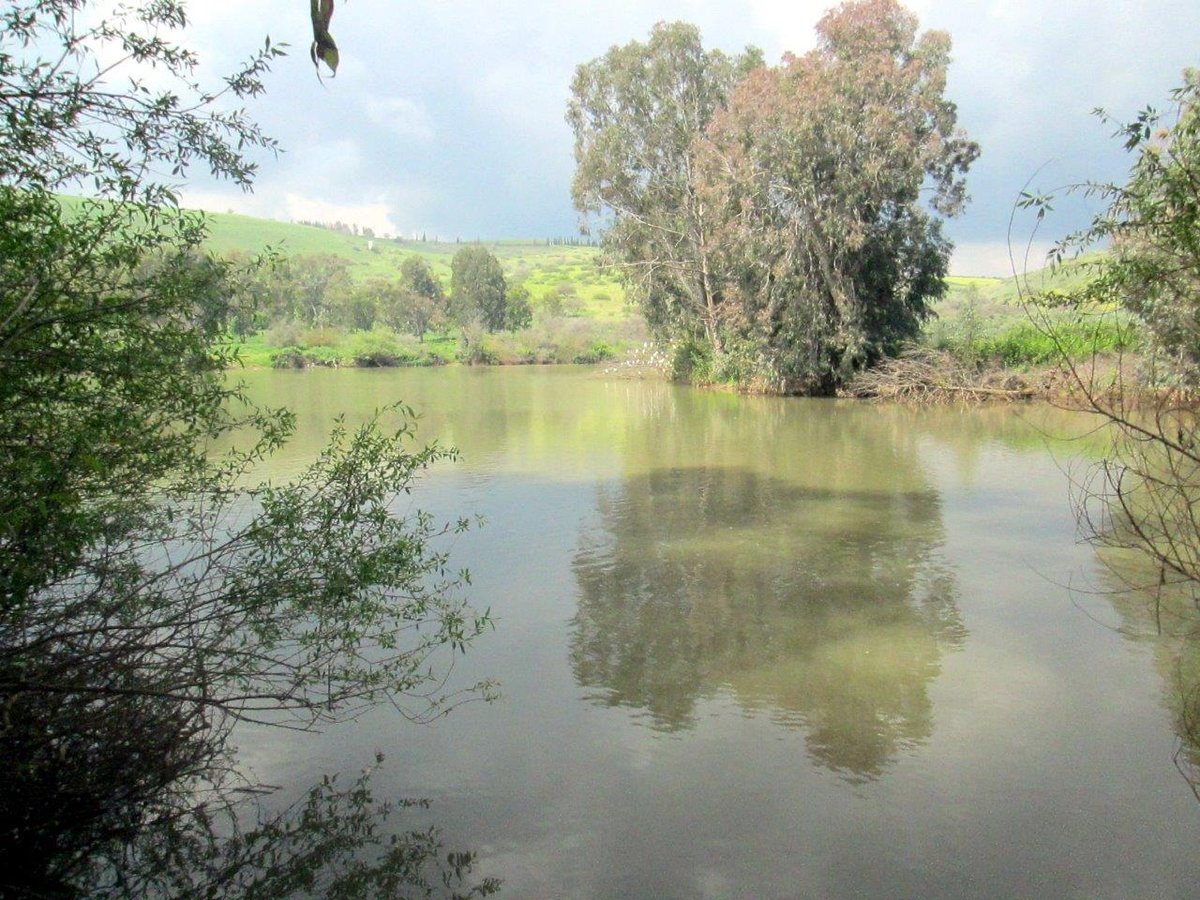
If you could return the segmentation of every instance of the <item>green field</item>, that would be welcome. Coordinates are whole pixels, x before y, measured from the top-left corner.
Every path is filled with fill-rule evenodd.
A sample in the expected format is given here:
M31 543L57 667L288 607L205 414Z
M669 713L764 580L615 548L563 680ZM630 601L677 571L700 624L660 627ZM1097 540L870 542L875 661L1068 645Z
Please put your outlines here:
M453 255L471 242L440 242L354 236L318 227L277 221L230 213L206 213L209 235L206 245L216 254L224 256L236 253L255 255L271 250L282 256L328 254L343 258L355 280L397 277L404 257L415 254L424 258L448 289ZM535 308L556 292L565 315L605 320L623 320L632 316L616 273L602 269L597 247L550 244L544 240L519 240L479 241L499 259L509 285L524 285L530 292ZM76 210L82 201L74 197L61 197L65 207Z
M595 247L549 245L544 241L507 240L483 243L500 260L509 284L522 284L529 290L535 310L554 302L577 327L600 326L600 331L570 339L524 341L496 336L489 337L489 358L505 362L534 361L567 361L590 358L590 347L610 345L618 355L638 336L610 333L605 327L639 318L627 304L616 274L601 270L599 250ZM1016 278L953 275L947 278L948 293L934 305L934 315L925 326L923 340L931 346L963 352L977 358L993 358L1009 366L1044 365L1055 358L1055 345L1030 322L1021 303L1033 294L1077 289L1091 279L1097 256L1091 255L1053 270L1041 269ZM212 214L210 246L216 252L260 252L269 246L282 253L332 253L347 260L356 278L393 275L407 254L420 254L448 287L451 258L464 244L360 238L314 227L261 220L233 214ZM1058 316L1068 343L1082 352L1092 345L1109 350L1129 349L1133 333L1117 315L1082 325ZM453 356L450 348L419 348L422 361ZM343 359L353 358L348 337L343 346L316 351L317 355L339 353ZM262 355L246 347L251 361Z
M1029 314L1025 303L1040 296L1076 291L1095 279L1102 254L1092 253L1053 269L1045 267L1018 278L948 277L948 294L934 306L935 315L924 327L924 341L933 347L967 353L970 357L994 359L1009 367L1046 364L1057 360L1058 347L1045 332L1045 324L1053 324L1063 348L1077 357L1094 351L1119 352L1137 349L1138 332L1128 315L1116 309L1062 310L1040 310L1036 323Z
M1065 263L1059 268L1039 268L1019 277L1004 278L950 275L946 280L949 290L945 301L949 303L960 302L974 294L978 301L993 305L1017 306L1030 295L1052 291L1071 291L1086 285L1094 276L1094 265L1103 258L1100 253L1093 253Z
M207 213L210 249L221 256L233 253L258 254L270 249L284 256L308 254L330 254L345 259L355 280L395 277L405 256L421 255L448 289L451 258L465 243L360 237L312 226L256 218L232 213ZM626 304L624 291L615 272L602 268L598 247L548 244L545 240L503 240L482 242L500 261L509 284L526 286L536 309L556 297L564 316L616 321L630 318L635 312ZM1019 279L955 275L947 277L948 294L934 306L940 320L956 321L966 303L974 304L976 317L997 322L1022 319L1020 304L1022 293L1074 289L1087 281L1094 255L1067 264L1055 272L1042 268ZM78 204L77 198L62 198L69 207Z

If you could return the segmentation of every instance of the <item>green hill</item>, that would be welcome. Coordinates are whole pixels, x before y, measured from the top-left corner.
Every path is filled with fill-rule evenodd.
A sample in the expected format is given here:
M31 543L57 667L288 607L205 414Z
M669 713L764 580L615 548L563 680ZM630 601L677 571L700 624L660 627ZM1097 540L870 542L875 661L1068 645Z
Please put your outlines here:
M416 254L426 259L435 273L449 285L451 258L465 243L438 242L353 236L318 227L260 219L232 213L209 213L210 236L208 246L222 256L235 251L254 255L270 248L284 255L328 253L346 259L354 278L394 277L406 256ZM504 240L481 243L499 259L510 284L523 284L537 302L556 290L562 297L565 305L578 314L592 318L613 319L628 317L621 286L615 274L601 270L597 247L550 244L543 240Z
M451 258L466 242L425 242L412 240L356 236L314 226L283 222L231 213L206 213L209 229L208 247L218 255L243 254L256 255L270 249L284 256L318 254L330 254L346 260L352 277L358 280L395 277L405 256L416 254L425 258L437 276L449 287ZM615 273L602 270L598 247L550 244L544 240L501 240L482 243L499 259L510 284L523 284L537 303L555 291L560 295L563 308L572 315L605 320L627 320L632 311L626 306L623 289ZM79 197L61 196L60 200L68 210L78 210L82 201Z
M1095 277L1095 266L1103 257L1102 253L1096 251L1067 262L1058 268L1042 267L1018 277L999 278L989 277L952 276L946 278L950 289L947 300L974 292L980 300L991 303L1004 304L1018 304L1024 296L1051 291L1070 291L1082 287Z
M973 305L975 315L985 320L1000 321L1011 319L1024 319L1020 304L1032 296L1053 291L1072 291L1084 286L1096 276L1095 266L1103 257L1102 253L1090 253L1057 268L1043 267L1021 276L1004 278L951 276L947 278L948 293L934 308L940 318L952 320L958 317L966 305Z
M312 226L293 224L228 213L211 213L209 246L222 255L234 251L255 254L271 247L284 255L326 253L346 258L356 279L393 276L406 254L417 254L425 258L434 270L448 285L451 260L461 243L384 239L367 239ZM569 301L574 297L580 313L589 317L616 318L627 316L623 290L614 273L602 271L598 248L586 246L549 245L545 241L525 240L481 242L499 259L510 282L525 285L537 301L557 290ZM1022 291L1069 290L1083 285L1091 276L1088 264L1098 257L1092 253L1057 270L1039 269L1018 279L951 275L947 280L950 292L938 306L939 315L954 317L962 304L972 298L989 313L1001 316L1016 313Z

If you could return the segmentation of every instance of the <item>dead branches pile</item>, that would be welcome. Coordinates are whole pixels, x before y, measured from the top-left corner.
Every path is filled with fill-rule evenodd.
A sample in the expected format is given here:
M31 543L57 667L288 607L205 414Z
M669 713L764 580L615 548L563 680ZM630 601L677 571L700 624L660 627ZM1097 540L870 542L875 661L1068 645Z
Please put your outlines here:
M923 348L911 348L897 357L885 360L855 377L842 392L844 396L885 401L913 403L930 403L1028 400L1038 395L1042 389L1035 378L1002 369L975 366L964 362L947 352Z

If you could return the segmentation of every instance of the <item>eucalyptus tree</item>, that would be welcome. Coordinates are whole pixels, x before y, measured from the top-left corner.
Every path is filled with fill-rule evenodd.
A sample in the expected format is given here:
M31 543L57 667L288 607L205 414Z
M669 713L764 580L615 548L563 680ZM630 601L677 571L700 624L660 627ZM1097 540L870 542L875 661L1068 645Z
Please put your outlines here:
M689 337L698 333L711 345L720 346L720 313L724 298L722 281L714 265L716 216L700 191L698 143L742 73L761 64L761 54L751 47L737 57L703 49L699 30L689 24L678 22L656 24L647 41L612 47L604 56L577 67L566 119L574 130L576 170L572 188L575 205L582 215L598 219L604 227L602 247L620 270L630 294L658 333L666 337Z
M449 311L452 318L464 326L477 322L490 332L504 330L506 322L507 285L500 262L492 253L482 246L467 246L456 252L451 262L451 294Z
M371 703L388 700L416 719L441 714L448 702L436 658L462 651L488 622L465 603L436 537L448 529L423 514L398 517L393 499L445 450L411 448L411 420L397 408L358 429L337 426L330 444L310 468L288 484L256 483L255 465L288 437L292 416L254 407L226 371L236 361L225 331L231 295L229 266L203 255L204 218L176 210L174 188L158 172L182 179L195 167L248 188L256 170L249 153L275 147L239 106L262 91L262 76L280 51L268 41L238 70L208 87L194 55L170 39L187 25L182 3L154 0L108 10L77 0L14 0L0 14L0 760L0 893L15 895L270 895L369 892L368 884L421 883L434 856L374 833L353 815L341 824L302 809L299 825L276 819L226 841L214 822L239 786L227 738L236 721L252 720L303 728L339 719ZM369 795L326 787L315 793L368 814ZM289 880L266 887L255 865L288 861ZM347 879L334 891L316 869L341 863ZM352 860L364 843L381 849L378 868ZM95 199L69 204L56 194L86 189ZM238 449L217 455L213 442L236 434Z
M956 108L944 95L951 39L943 32L918 33L917 18L893 0L855 0L828 12L817 25L817 47L802 56L787 56L779 67L758 70L738 85L710 129L704 146L705 194L721 212L720 244L737 309L730 326L751 349L758 372L779 390L823 393L917 334L932 301L942 295L951 246L941 232L941 217L958 214L965 201L964 175L979 151L956 127Z
M955 129L956 107L944 97L950 38L937 31L918 36L917 19L893 0L852 0L829 12L818 24L816 49L766 68L756 50L735 58L703 49L697 29L685 24L657 25L648 43L617 47L577 70L567 116L575 131L577 168L574 191L577 208L605 223L604 243L659 337L677 343L676 372L789 392L822 393L916 334L931 301L942 293L950 246L941 233L941 217L958 213L965 199L964 176L979 148ZM923 192L932 197L928 211L920 202Z
M530 300L530 293L524 285L517 285L507 292L505 329L511 331L517 331L528 328L533 324L533 309Z
M448 301L442 286L426 261L420 256L414 254L405 258L401 265L401 293L400 302L395 313L398 322L421 341L427 331L443 324L448 313Z

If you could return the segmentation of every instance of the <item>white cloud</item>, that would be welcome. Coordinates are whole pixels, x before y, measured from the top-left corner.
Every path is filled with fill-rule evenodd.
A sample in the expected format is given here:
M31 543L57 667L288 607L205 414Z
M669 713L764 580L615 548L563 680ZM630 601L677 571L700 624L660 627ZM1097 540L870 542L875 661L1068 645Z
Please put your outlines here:
M437 134L426 109L422 104L403 97L368 97L362 103L370 122L389 130L402 138L424 143L432 142Z
M219 73L261 45L263 34L291 42L291 56L276 63L266 94L246 105L288 152L277 161L264 158L254 198L220 197L219 206L287 215L287 194L350 208L388 205L397 228L432 228L451 234L563 233L572 229L570 135L562 117L573 66L628 40L644 40L654 21L684 19L700 26L707 45L735 52L749 42L762 47L771 62L785 49L801 53L812 46L814 23L839 0L612 0L529 0L521 4L496 4L490 0L399 4L391 0L362 0L338 5L333 24L344 62L337 78L318 82L306 55L310 36L307 13L292 0L192 0L187 37L200 51L204 74ZM960 123L982 144L983 154L967 181L975 202L946 231L961 244L955 269L1007 271L1007 250L995 249L1006 233L1014 196L1045 161L1056 160L1062 179L1038 176L1047 187L1088 178L1120 179L1128 162L1088 111L1103 104L1124 118L1146 103L1162 103L1184 64L1196 61L1192 37L1200 26L1200 7L1192 0L1117 0L1099 7L1093 0L905 0L925 27L949 30L955 47L948 94L959 105ZM1055 218L1067 230L1083 225L1087 211L1058 208Z
M388 203L381 201L353 204L333 203L289 192L285 197L287 212L290 219L297 221L341 222L370 228L380 235L392 234L396 229L392 219L393 211Z
M775 62L783 52L789 51L799 55L811 48L815 43L814 26L830 5L826 0L804 0L800 2L780 2L776 0L750 0L749 9L755 23L770 40L762 42L768 62Z
M1047 241L1036 241L1027 247L1024 243L1011 245L1002 241L961 242L954 249L950 266L950 274L964 276L980 276L1011 277L1014 273L1014 267L1019 274L1043 268L1046 264L1047 255L1053 244Z

